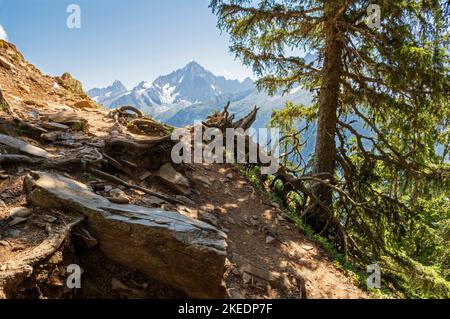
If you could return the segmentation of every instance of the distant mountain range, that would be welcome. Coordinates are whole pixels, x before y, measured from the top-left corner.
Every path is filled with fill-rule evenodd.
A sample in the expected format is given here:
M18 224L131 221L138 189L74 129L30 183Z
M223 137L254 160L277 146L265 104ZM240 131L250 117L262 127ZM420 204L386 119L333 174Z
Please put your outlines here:
M311 93L297 88L284 95L270 96L264 92L259 92L250 78L240 81L227 79L222 76L216 76L196 62L192 61L182 68L172 72L167 75L160 76L152 82L142 82L130 91L119 81L115 81L112 85L105 88L95 88L88 91L88 95L98 103L110 108L126 105L132 105L151 115L158 120L177 127L193 124L195 120L202 120L213 111L222 109L227 102L231 102L230 111L236 113L237 117L246 113L256 104L261 108L254 127L265 127L269 120L273 109L280 109L289 101L307 104L311 103L312 97Z

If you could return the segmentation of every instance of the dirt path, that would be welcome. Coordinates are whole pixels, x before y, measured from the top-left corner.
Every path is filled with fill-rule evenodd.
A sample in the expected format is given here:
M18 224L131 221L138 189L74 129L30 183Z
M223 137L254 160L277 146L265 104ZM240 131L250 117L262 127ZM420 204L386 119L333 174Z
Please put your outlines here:
M371 298L368 294L360 289L334 266L328 255L313 241L298 232L294 224L283 218L277 209L245 180L233 166L216 164L212 165L206 164L197 168L190 174L204 176L210 180L211 186L201 183L197 183L197 193L194 199L200 209L212 212L217 216L219 225L229 236L229 247L228 252L231 265L227 281L231 296L251 298L301 298L300 279L304 278L308 298ZM255 273L274 278L274 284L270 285L264 280L259 280L257 276L248 276L243 270L248 270L249 266L257 269ZM267 245L266 240L269 235L276 239ZM274 287L277 281L281 281L278 288ZM281 279L277 280L277 273L282 275Z

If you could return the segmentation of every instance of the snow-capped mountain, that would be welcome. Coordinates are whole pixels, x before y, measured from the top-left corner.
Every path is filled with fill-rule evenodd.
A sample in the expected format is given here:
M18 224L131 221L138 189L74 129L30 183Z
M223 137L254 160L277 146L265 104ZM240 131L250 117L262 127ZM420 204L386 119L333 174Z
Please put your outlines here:
M222 76L216 76L193 60L184 67L164 76L160 76L152 82L142 82L128 92L119 81L104 89L92 89L88 93L93 99L107 107L112 108L124 105L131 105L137 107L160 121L179 127L191 124L196 120L202 120L214 110L220 110L229 100L231 103L230 110L241 115L250 110L255 104L261 108L258 118L258 125L266 126L270 118L272 110L284 107L287 101L309 104L312 98L311 93L297 88L284 95L269 96L264 92L258 92L252 80L248 78L243 81L229 80Z
M95 88L89 91L88 93L91 98L98 103L104 105L109 105L128 91L127 89L120 81L116 80L114 83L106 88L98 89L100 88Z
M130 91L122 92L114 99L110 99L107 95L112 93L107 89L93 89L87 93L102 105L109 107L114 107L126 104L130 104L141 108L147 110L153 106L176 104L189 105L194 103L205 102L219 95L237 93L254 89L253 81L249 78L241 82L237 80L230 80L226 79L222 76L216 76L212 73L204 68L196 62L192 61L184 67L167 75L161 76L152 82L142 82Z

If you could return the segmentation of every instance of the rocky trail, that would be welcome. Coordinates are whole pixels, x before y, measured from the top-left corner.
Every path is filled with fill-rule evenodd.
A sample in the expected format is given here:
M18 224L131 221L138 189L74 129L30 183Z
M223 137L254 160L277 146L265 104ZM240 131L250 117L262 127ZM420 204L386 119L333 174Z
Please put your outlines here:
M371 298L335 267L329 256L313 241L304 236L278 208L249 184L236 167L228 164L175 164L171 162L170 128L147 117L131 106L107 111L84 94L80 83L67 74L56 78L44 75L25 60L12 44L0 40L0 298L303 298ZM65 283L69 275L67 265L78 264L82 270L81 289L69 289ZM256 110L235 124L248 126L256 115Z

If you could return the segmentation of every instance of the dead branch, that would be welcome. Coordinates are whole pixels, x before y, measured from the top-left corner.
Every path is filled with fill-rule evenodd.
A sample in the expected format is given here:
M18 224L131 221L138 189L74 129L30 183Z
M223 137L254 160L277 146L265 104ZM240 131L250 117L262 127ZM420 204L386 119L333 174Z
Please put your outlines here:
M253 110L248 114L244 117L233 123L236 114L230 116L228 109L230 105L229 101L222 112L216 112L208 117L206 122L201 122L205 127L212 128L217 128L224 132L225 132L227 128L232 128L236 129L241 128L245 131L250 128L256 119L256 116L259 109L256 105Z
M100 177L110 180L126 187L139 190L144 192L150 195L158 197L167 201L172 202L183 204L183 202L174 198L152 191L146 188L128 183L121 179L117 177L97 169L91 168L87 169L92 173Z
M138 168L138 165L130 161L124 160L120 160L120 164L121 163L125 165L135 169Z
M115 168L123 172L124 168L121 163L120 163L116 160L110 156L103 152L104 153L102 153L107 162L113 166Z
M256 116L259 109L256 105L253 110L248 114L247 115L236 122L234 123L232 127L236 129L237 128L241 128L245 130L249 129L256 119Z

